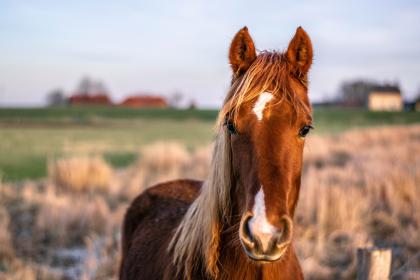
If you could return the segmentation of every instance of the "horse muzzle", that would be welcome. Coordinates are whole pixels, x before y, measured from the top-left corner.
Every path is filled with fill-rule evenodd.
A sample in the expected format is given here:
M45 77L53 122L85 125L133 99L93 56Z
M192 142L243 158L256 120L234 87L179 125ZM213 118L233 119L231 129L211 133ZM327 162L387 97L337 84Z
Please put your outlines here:
M293 223L290 217L284 214L280 219L279 226L274 226L270 224L265 220L262 221L255 218L252 213L248 212L242 217L239 230L240 240L245 252L250 259L260 262L273 262L279 260L287 250L292 238L292 233Z

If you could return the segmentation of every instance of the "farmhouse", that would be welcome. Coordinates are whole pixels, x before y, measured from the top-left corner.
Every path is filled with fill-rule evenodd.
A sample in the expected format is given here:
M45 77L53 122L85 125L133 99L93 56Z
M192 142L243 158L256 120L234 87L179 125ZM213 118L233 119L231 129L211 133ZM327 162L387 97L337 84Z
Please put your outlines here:
M165 108L169 105L168 104L165 98L161 96L143 95L134 95L126 98L126 99L119 105L124 107L139 108Z
M112 103L108 95L104 94L92 94L94 95L88 94L75 94L70 97L69 97L68 101L70 105L112 105Z
M401 111L403 108L403 102L400 90L398 86L379 86L372 88L368 95L368 109L372 111Z

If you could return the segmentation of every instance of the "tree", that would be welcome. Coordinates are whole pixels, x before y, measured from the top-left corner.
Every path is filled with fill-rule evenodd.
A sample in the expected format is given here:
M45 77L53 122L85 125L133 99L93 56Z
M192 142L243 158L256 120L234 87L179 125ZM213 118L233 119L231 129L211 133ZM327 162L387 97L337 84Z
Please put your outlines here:
M54 107L57 106L63 106L67 104L67 98L66 98L64 93L63 90L59 89L55 89L48 93L47 96L47 102L48 106Z
M194 99L191 99L188 106L188 109L197 109L197 105Z
M418 102L416 101L420 102L420 87L419 87L415 95L414 102Z
M93 83L89 77L83 77L80 82L76 90L77 93L83 95L87 95L92 92Z
M102 81L98 81L93 84L93 93L97 93L104 94L108 93L108 90L104 83Z
M368 96L372 89L379 86L379 84L375 82L363 80L355 80L351 81L344 81L341 85L339 91L339 98L341 102L345 105L354 106L365 106L368 99Z
M175 108L179 108L180 106L181 101L183 100L183 96L182 92L178 91L175 91L169 98L169 103L170 107Z
M107 94L108 92L107 88L103 82L101 81L93 80L88 77L83 77L80 81L76 89L76 93L79 95L84 95Z

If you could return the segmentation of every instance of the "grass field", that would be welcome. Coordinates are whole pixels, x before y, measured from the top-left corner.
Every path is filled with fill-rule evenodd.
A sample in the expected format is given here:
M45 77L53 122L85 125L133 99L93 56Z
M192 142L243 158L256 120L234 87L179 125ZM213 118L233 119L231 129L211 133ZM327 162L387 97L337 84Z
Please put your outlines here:
M0 109L0 176L6 181L16 181L24 179L32 179L46 176L48 159L53 159L65 156L82 155L101 155L115 167L124 167L135 161L139 154L140 147L157 141L164 142L180 142L190 149L210 143L213 135L214 121L217 115L217 110L186 110L164 109L143 110L106 107L71 107L73 108ZM373 112L351 109L317 109L314 113L314 119L315 133L320 134L338 133L352 128L394 124L407 124L420 122L420 112L399 112L395 113L381 112Z
M373 246L393 248L392 280L420 279L420 241L418 237L420 224L420 124L408 126L390 126L351 131L330 135L310 135L306 141L300 195L294 222L294 238L299 260L307 279L327 280L336 279L351 280L356 278L356 248ZM211 145L191 149L180 143L155 143L141 148L141 156L126 168L114 168L100 157L83 155L79 157L63 158L50 163L48 177L42 180L18 182L0 182L0 279L56 280L69 279L117 279L121 250L121 224L128 205L139 193L156 183L177 178L206 178L210 166Z

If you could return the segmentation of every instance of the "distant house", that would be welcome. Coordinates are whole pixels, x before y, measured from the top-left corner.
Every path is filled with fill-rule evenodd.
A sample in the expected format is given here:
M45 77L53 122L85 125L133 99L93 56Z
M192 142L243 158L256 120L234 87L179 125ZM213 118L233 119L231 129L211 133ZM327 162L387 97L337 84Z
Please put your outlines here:
M103 94L75 94L70 97L69 96L68 103L71 105L112 105L112 102L108 96L109 95Z
M69 105L100 105L104 106L105 105L112 105L112 102L108 96L108 91L103 83L104 82L92 80L88 77L83 77L77 87L72 96L69 97L68 102Z
M403 108L403 102L400 90L398 86L380 86L376 87L373 87L371 91L369 92L368 97L368 109L372 111L401 111Z
M416 99L415 104L415 111L419 111L420 113L420 96Z
M168 104L165 98L160 96L144 95L135 95L127 97L121 104L120 102L120 106L126 107L137 108L164 108L168 107Z

